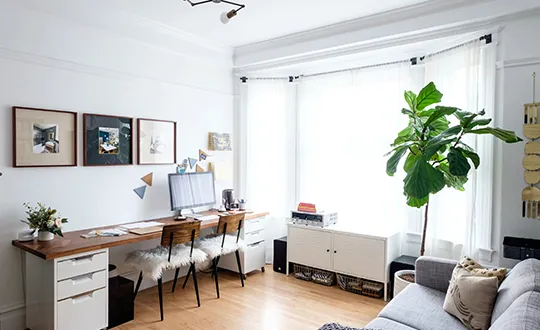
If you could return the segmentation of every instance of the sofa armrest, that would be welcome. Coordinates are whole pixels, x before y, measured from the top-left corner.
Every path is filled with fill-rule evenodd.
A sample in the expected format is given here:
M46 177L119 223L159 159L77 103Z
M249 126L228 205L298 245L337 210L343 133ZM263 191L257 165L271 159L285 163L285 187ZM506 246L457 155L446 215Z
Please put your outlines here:
M416 283L420 285L424 286L446 293L452 276L452 273L457 263L456 261L446 259L431 257L419 257L416 262Z

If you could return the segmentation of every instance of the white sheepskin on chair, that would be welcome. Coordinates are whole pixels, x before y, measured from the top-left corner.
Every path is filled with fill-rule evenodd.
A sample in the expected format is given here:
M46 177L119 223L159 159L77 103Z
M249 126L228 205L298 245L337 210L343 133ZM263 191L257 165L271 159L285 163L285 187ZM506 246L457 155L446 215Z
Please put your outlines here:
M206 261L209 256L201 250L194 247L192 257L189 256L191 247L181 244L173 247L171 255L171 262L168 261L169 249L168 247L159 246L153 249L147 250L139 250L128 253L125 261L126 265L130 266L142 272L144 278L151 278L152 280L156 280L160 278L164 270L175 269L181 267L190 265L191 262L202 263Z
M240 238L236 243L237 237L236 235L226 235L225 242L222 249L221 246L223 239L223 235L219 235L215 236L209 236L195 241L195 247L202 250L206 254L208 255L208 258L205 262L198 265L197 269L208 269L212 264L212 260L217 257L233 253L238 250L243 251L245 247L244 241Z

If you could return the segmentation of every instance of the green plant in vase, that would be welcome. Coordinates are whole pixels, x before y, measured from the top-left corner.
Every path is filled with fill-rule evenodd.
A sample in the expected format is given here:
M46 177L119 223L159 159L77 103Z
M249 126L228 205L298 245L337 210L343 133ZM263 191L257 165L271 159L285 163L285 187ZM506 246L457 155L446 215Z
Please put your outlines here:
M45 241L53 239L55 234L63 237L62 229L61 231L62 224L67 223L67 218L63 218L58 214L57 210L46 207L44 204L38 202L36 207L34 207L27 203L23 204L26 209L27 219L21 221L29 226L29 229L38 230L38 240Z
M391 155L387 162L386 169L388 175L393 176L396 172L401 159L405 157L403 168L406 174L404 181L404 192L409 206L419 208L424 207L424 221L421 245L420 255L424 255L430 196L436 194L446 187L452 188L463 191L472 167L478 168L480 164L480 158L473 148L463 142L463 136L470 134L487 134L492 135L506 143L515 143L523 141L512 131L486 126L491 123L492 119L484 118L485 112L473 113L462 110L456 107L440 106L430 107L441 102L443 94L436 87L434 83L430 82L417 95L411 91L405 91L404 97L410 109L402 109L401 112L409 117L409 122L406 128L399 132L397 137L391 147L393 148L387 155ZM456 117L458 124L451 126L450 116Z

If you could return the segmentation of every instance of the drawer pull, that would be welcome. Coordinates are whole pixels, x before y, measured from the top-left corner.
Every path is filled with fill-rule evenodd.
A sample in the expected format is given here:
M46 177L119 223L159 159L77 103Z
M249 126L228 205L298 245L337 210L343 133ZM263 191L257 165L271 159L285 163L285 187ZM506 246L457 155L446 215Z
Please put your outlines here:
M262 241L260 242L248 245L248 247L256 247L260 245L260 244L264 242L265 241Z
M93 275L95 274L88 274L90 275L85 275L78 277L72 279L72 284L75 285L76 285L91 281L93 280Z
M251 236L255 235L259 235L260 233L263 229L262 229L252 232L246 234L249 235L253 235Z
M93 293L95 292L90 292L92 293L88 293L77 296L72 298L72 304L77 304L93 298Z
M94 256L91 256L87 257L77 258L72 260L72 264L73 266L77 266L87 264L92 262Z

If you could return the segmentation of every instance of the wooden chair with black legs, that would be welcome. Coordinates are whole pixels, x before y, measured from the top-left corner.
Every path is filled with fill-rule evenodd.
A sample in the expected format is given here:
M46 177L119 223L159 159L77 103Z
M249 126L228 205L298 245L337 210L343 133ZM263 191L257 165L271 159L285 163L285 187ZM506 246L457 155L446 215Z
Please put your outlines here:
M212 260L212 270L216 287L217 298L220 298L218 272L218 266L220 257L228 254L235 253L238 267L238 271L243 288L244 286L244 278L239 251L244 248L244 243L242 239L240 239L240 233L245 220L245 213L232 215L220 216L216 236L206 237L197 242L196 247L200 249L207 254L209 259ZM189 273L184 282L183 287L184 288L189 278ZM236 235L229 234L236 232Z
M197 279L196 268L196 264L204 262L207 258L207 254L195 247L195 239L199 237L200 231L200 221L191 221L178 224L164 226L161 238L161 245L151 250L144 250L134 251L128 254L125 263L141 271L140 272L135 291L134 300L138 293L143 277L148 277L157 281L159 298L161 320L163 321L164 317L163 308L163 294L162 273L166 270L175 269L175 277L172 291L174 291L179 273L180 267L184 267L189 265L189 272L193 277L195 291L198 305L200 308L200 302Z

